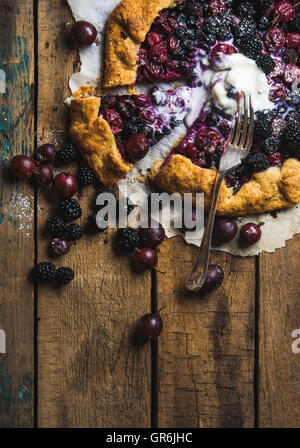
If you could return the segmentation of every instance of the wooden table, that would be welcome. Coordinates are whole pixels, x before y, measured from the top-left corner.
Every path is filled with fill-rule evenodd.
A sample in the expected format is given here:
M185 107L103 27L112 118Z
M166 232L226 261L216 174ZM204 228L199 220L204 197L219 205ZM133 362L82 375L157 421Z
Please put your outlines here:
M53 197L46 192L35 190L26 182L13 182L7 173L7 161L15 154L31 154L34 147L43 142L61 143L67 136L67 112L62 102L69 94L68 79L79 67L78 53L67 47L64 38L65 24L73 19L65 0L0 0L0 66L7 74L7 93L1 96L0 138L2 155L1 212L0 328L6 332L7 342L6 354L0 354L0 427L300 427L300 355L292 352L292 331L300 327L300 236L288 242L285 248L272 253L244 259L219 252L212 254L212 262L221 265L225 272L225 283L219 290L203 300L185 293L184 282L197 250L178 239L164 242L159 253L159 267L162 272L140 275L132 273L128 258L119 258L113 253L111 242L114 232L98 237L87 237L76 243L61 263L75 269L77 278L68 287L57 289L41 286L36 289L28 279L29 272L35 261L47 260L47 239L44 234L44 223L53 210ZM135 321L145 313L166 306L163 311L164 330L156 345L134 346L131 336ZM89 212L92 190L87 190L81 202L87 216Z

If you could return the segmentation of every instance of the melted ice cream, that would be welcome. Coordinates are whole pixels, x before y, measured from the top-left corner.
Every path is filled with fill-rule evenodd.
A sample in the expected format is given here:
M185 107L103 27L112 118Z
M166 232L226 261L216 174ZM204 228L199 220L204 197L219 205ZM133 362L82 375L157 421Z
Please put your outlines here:
M251 95L253 108L255 112L260 110L269 109L273 109L276 105L269 99L270 89L270 85L268 84L266 76L253 60L241 54L234 54L230 55L225 55L218 61L214 65L213 69L207 70L204 74L204 81L207 87L211 87L212 98L215 105L226 113L232 115L237 112L237 103L235 99L228 97L227 93L230 86L234 87L239 92L245 92L246 95Z

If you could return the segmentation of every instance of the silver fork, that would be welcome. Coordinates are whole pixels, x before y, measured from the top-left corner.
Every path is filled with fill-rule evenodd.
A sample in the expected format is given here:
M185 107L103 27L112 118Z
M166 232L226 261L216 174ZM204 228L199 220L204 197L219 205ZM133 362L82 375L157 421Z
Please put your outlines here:
M254 114L251 101L251 97L246 98L243 91L238 106L238 116L227 147L221 158L213 192L213 197L210 212L204 234L194 267L190 276L186 282L186 286L189 291L196 292L203 286L207 273L209 257L212 235L216 212L219 194L222 182L226 174L238 167L248 154L253 140Z

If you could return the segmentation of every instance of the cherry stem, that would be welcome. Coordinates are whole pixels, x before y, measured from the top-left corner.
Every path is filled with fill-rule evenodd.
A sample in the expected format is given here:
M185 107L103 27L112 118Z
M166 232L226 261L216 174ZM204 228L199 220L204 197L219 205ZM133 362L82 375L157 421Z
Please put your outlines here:
M166 308L168 306L165 305L159 309L158 314L160 314L162 310Z

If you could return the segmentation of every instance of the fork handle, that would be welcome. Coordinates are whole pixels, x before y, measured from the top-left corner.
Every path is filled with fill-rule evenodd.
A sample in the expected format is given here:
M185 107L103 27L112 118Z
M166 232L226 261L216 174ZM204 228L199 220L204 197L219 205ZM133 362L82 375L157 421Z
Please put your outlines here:
M217 175L214 187L213 193L213 197L209 215L208 220L203 237L198 253L196 261L190 276L186 282L186 286L188 290L192 292L196 292L203 286L207 273L209 258L209 254L211 246L212 235L214 224L218 199L222 182L225 176L225 172Z

